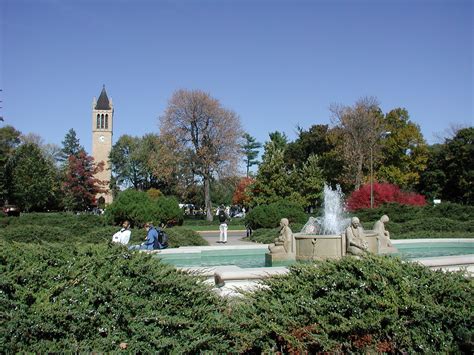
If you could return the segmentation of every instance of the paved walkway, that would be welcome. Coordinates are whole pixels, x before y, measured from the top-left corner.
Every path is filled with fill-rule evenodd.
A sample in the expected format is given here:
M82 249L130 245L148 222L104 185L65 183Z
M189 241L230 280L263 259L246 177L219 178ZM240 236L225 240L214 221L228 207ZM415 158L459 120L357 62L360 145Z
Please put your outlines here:
M203 238L209 242L209 245L214 246L238 245L252 245L257 244L250 241L242 240L246 235L246 231L244 230L232 231L228 231L227 236L228 234L227 242L226 244L216 243L219 239L219 231L218 229L214 231L202 231L198 232Z

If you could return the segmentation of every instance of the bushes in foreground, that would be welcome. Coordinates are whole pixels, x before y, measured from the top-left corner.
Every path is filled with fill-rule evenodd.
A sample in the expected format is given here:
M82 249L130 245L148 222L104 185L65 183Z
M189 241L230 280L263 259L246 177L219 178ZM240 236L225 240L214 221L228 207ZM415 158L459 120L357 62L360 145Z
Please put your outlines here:
M163 352L196 353L209 351L218 353L305 352L436 352L471 353L474 349L473 339L474 283L458 274L435 272L414 264L403 263L396 258L370 257L359 260L350 258L313 264L298 264L292 267L288 275L264 281L268 287L247 295L242 301L227 302L215 296L207 285L143 253L130 253L122 247L113 245L35 245L0 241L0 343L4 352L101 352L118 351L121 343L126 343L127 350L133 352Z
M244 302L233 310L231 320L240 330L232 335L239 338L239 352L261 353L270 350L286 353L303 352L315 353L320 352L340 353L353 352L373 353L378 352L471 353L474 349L474 290L473 281L458 274L435 272L415 264L405 264L396 258L371 256L360 260L345 258L339 261L329 261L316 264L297 264L291 267L291 273L285 276L267 280L263 283L268 287L247 296Z
M211 349L220 352L224 352L231 347L222 341L224 302L216 296L203 284L168 265L141 253L129 253L124 247L111 245L81 246L73 245L40 245L0 242L0 343L4 352L67 352L118 351L120 342L127 343L127 350L134 352L180 352L195 353Z

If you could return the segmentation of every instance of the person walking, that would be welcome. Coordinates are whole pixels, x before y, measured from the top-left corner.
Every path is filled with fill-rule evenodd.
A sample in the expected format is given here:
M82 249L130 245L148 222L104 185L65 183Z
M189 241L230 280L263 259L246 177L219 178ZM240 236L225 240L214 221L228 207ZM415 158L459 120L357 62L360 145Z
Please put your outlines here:
M222 204L218 212L218 218L220 223L219 230L220 231L219 240L217 243L227 243L227 231L228 227L227 223L229 219L229 217L225 210L224 206Z

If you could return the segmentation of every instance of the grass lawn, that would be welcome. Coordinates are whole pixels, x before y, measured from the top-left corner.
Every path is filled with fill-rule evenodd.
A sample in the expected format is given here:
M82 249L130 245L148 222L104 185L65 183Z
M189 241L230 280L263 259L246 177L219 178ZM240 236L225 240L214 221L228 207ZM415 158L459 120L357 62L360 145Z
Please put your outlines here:
M188 225L184 224L183 227L190 230L197 231L219 231L219 225ZM228 231L242 230L246 230L246 227L243 225L228 225Z

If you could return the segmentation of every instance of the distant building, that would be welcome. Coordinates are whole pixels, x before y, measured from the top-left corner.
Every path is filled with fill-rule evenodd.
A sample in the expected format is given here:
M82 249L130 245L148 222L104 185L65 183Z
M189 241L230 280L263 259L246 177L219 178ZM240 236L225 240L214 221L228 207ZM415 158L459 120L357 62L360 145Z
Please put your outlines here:
M105 188L107 188L107 192L96 195L96 198L99 205L108 204L112 203L113 197L111 192L109 189L109 185L111 178L111 170L109 164L109 157L112 147L113 123L113 112L114 112L112 100L109 100L104 86L98 99L94 98L92 108L92 156L95 160L95 163L99 163L102 161L105 163L103 171L98 173L95 177L100 180L106 182Z

